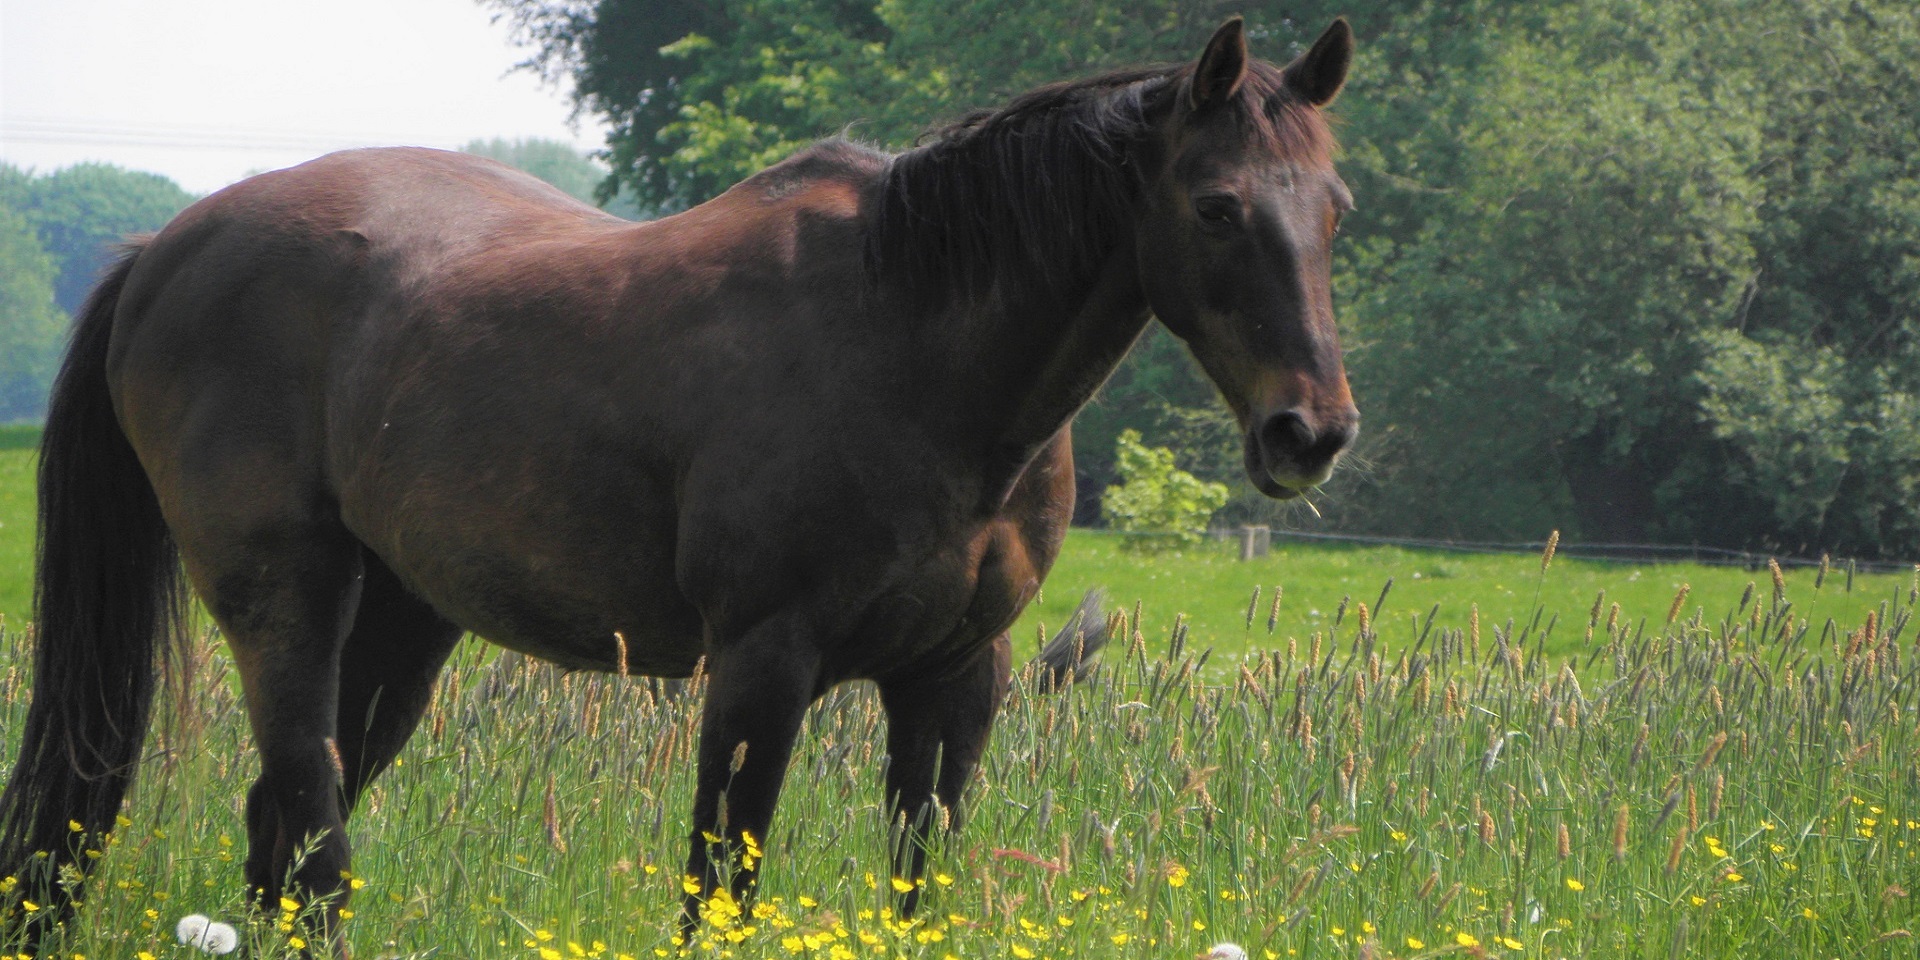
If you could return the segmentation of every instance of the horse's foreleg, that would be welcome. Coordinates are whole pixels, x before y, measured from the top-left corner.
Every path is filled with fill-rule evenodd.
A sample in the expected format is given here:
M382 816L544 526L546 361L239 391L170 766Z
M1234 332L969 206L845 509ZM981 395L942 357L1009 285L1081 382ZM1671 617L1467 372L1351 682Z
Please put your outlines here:
M732 870L730 888L734 902L741 903L750 896L758 873L760 845L764 844L801 721L815 694L820 660L809 636L788 626L769 623L708 655L707 670L710 681L702 722L693 823L686 874L699 888L685 897L683 926L690 928L699 920L701 906L720 888L723 865Z
M898 833L893 868L911 886L901 897L901 914L910 915L920 902L928 846L936 830L958 830L963 795L986 748L991 727L1009 684L1011 647L1007 634L1001 634L958 672L941 677L885 678L879 687L888 718L889 763L886 782L892 821Z

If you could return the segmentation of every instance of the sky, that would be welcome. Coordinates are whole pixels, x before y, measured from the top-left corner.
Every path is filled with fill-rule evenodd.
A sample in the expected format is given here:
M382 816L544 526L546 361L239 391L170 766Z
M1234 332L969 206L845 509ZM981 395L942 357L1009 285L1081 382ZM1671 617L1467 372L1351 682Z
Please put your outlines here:
M527 54L511 45L507 25L491 23L492 11L473 0L0 0L0 161L43 174L83 161L98 161L166 175L193 193L210 192L244 177L349 147L404 144L456 148L475 139L539 137L593 149L601 139L590 118L576 130L566 93L512 67Z

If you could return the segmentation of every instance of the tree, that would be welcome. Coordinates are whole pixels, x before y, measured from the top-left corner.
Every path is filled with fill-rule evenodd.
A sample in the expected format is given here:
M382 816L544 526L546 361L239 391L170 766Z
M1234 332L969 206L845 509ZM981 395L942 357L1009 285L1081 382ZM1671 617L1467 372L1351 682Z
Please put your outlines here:
M1844 545L1851 552L1911 557L1920 545L1920 326L1920 129L1913 121L1913 104L1920 101L1920 10L1886 0L1812 0L1776 10L1763 4L1749 14L1745 53L1773 66L1757 78L1755 93L1769 107L1753 170L1765 192L1754 233L1755 264L1742 309L1714 339L1700 373L1703 419L1722 449L1729 503L1787 547Z
M0 423L42 417L66 320L54 302L54 287L58 274L51 258L45 253L30 222L5 203L0 203ZM0 167L0 176L5 176L8 169Z
M607 170L567 144L559 141L539 138L514 139L493 138L489 140L473 140L459 149L463 152L499 161L536 177L585 203L602 206L598 188L607 176ZM604 203L608 211L630 219L644 219L643 215L630 196L621 196Z
M837 129L850 115L823 118L817 113L838 98L861 104L860 91L844 82L847 66L824 66L823 59L858 60L865 44L883 38L873 7L841 0L481 0L511 24L516 40L533 51L525 65L549 78L570 77L577 110L601 117L610 129L603 158L613 167L601 196L631 191L642 207L673 210L710 198L765 161L756 158L784 156L793 146Z
M1378 472L1366 522L1390 529L1454 536L1530 536L1571 516L1586 539L1687 541L1776 549L1898 554L1920 548L1912 491L1920 447L1912 422L1920 255L1915 163L1916 13L1910 5L1824 0L1782 6L1751 0L1653 4L1589 1L1514 12L1480 7L1499 42L1456 71L1432 71L1422 157L1369 149L1402 131L1385 126L1360 139L1360 176L1386 158L1372 185L1395 221L1355 239L1341 290L1353 290L1354 380L1368 414ZM1439 161L1444 175L1411 182L1392 168Z
M532 51L524 66L551 79L570 78L577 110L603 118L609 128L605 158L613 172L605 189L632 190L644 203L670 209L699 202L812 141L845 130L862 139L902 147L935 122L998 103L1033 86L1122 64L1190 58L1229 10L1225 6L1166 0L1003 0L959 5L931 0L498 0L480 0L512 25L516 41ZM1290 25L1276 21L1279 33L1292 33Z
M106 264L113 258L115 247L129 236L156 231L196 198L169 179L157 174L129 171L103 163L81 163L42 177L18 176L3 186L10 204L28 219L60 272L54 288L56 301L69 315L76 312Z

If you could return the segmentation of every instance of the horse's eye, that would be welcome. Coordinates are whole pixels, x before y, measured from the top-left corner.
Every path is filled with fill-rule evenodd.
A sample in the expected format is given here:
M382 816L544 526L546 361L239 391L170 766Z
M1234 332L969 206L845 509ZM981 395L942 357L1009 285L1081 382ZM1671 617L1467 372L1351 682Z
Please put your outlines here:
M1200 219L1211 224L1222 225L1232 223L1237 219L1239 207L1237 200L1231 196L1217 195L1209 195L1198 198L1194 204L1195 210Z

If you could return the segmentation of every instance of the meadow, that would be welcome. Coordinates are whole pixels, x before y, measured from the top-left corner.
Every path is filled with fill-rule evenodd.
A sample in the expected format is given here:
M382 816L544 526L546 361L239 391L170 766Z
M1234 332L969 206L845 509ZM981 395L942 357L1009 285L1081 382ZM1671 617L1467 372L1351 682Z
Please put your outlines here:
M772 837L758 901L711 908L692 942L674 941L700 689L669 697L650 682L560 671L468 641L400 764L375 785L352 824L356 890L344 934L356 957L649 958L1191 958L1226 939L1261 957L1911 957L1920 856L1920 705L1916 696L1915 578L1612 564L1286 545L1271 559L1241 565L1222 544L1180 556L1136 556L1101 536L1077 534L1023 632L1061 621L1085 583L1102 582L1127 614L1092 680L1058 694L1019 685L1002 714L964 832L934 858L928 907L910 921L895 916L880 792L883 718L866 687L837 690L809 713ZM255 958L328 950L303 938L303 903L250 918L240 896L241 798L256 769L241 709L218 638L201 634L160 711L145 769L118 833L94 841L102 855L62 957L188 958L173 923L192 912L239 924ZM0 639L0 747L10 757L29 694L17 630Z

